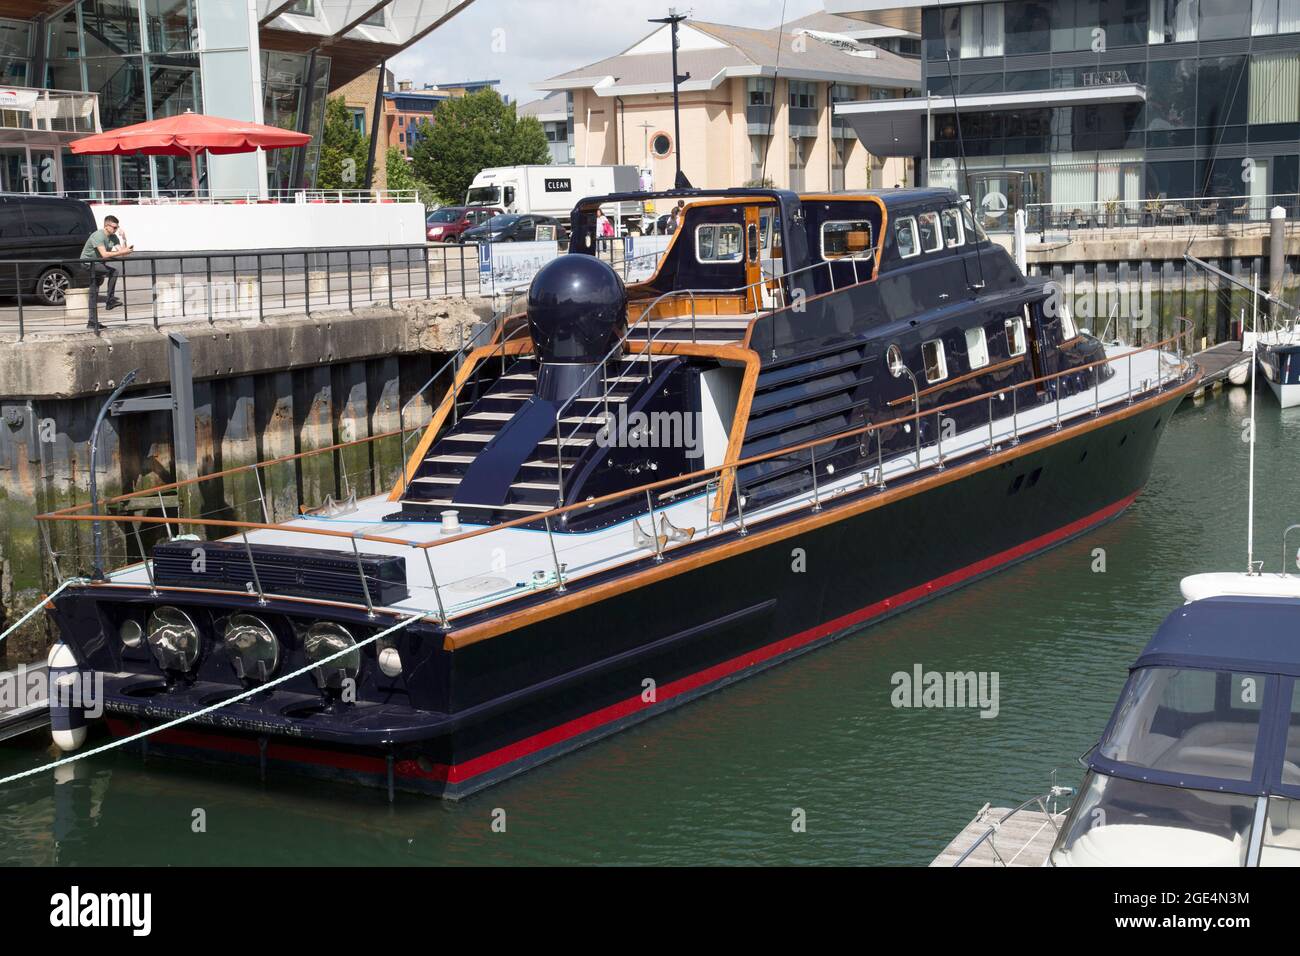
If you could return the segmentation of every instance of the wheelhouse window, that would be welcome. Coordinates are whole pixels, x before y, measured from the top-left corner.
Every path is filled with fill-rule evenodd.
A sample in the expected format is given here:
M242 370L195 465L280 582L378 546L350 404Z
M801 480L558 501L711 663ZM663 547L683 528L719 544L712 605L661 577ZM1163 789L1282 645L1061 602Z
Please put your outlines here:
M956 248L965 244L965 234L961 219L960 211L955 208L949 208L941 211L940 217L945 244L949 248Z
M987 239L987 236L983 228L973 216L968 206L963 205L960 211L965 235L968 237L968 241L975 242Z
M982 326L966 329L965 335L968 361L972 371L989 365L989 355L985 330Z
M921 251L917 235L917 223L914 217L906 217L895 221L895 239L900 257L906 259L918 255Z
M1079 333L1077 326L1072 316L1069 304L1062 295L1059 309L1060 313L1061 333L1063 341L1068 341L1077 337Z
M743 233L741 225L736 223L705 223L696 228L696 258L699 263L729 263L740 262L743 257Z
M1265 689L1265 675L1163 667L1144 667L1133 674L1126 687L1111 729L1098 747L1101 756L1128 765L1173 773L1242 780L1252 779L1260 721L1260 705Z
M1009 354L1013 357L1023 355L1027 352L1026 334L1024 320L1019 316L1006 318L1004 323L1008 345Z
M925 341L922 346L923 360L927 382L932 384L941 381L947 377L948 373L943 342L938 339Z
M874 251L871 222L863 220L855 220L849 221L838 220L823 222L821 229L821 257L828 260L848 257L857 258L870 257Z
M942 250L945 245L940 226L938 213L932 212L926 212L917 216L920 241L922 249L928 253L936 252Z

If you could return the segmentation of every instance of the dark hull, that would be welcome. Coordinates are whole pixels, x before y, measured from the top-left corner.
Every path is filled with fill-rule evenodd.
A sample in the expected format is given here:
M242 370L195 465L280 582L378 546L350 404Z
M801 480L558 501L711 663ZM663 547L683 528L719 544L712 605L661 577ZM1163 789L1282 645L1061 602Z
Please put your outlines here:
M776 525L647 567L631 581L611 582L599 599L580 588L507 618L490 637L475 625L454 629L446 638L447 708L431 719L426 736L386 747L263 736L243 726L233 731L196 723L151 737L148 751L222 759L381 786L458 798L578 747L1074 538L1119 515L1144 487L1163 426L1193 381L1134 405L996 453L950 464L945 472L909 485L827 501L820 513L803 512ZM122 735L161 719L115 693L109 681L110 730ZM795 549L803 549L806 571L794 571ZM654 700L642 699L646 679L654 680Z

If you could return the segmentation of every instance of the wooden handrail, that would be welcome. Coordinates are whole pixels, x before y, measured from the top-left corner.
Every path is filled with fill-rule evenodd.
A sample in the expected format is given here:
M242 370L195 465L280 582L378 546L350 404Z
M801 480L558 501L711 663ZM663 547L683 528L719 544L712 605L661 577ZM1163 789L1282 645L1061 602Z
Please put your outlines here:
M997 395L1055 380L1094 368L1115 363L1152 350L1158 350L1181 339L1192 326L1188 320L1180 317L1178 321L1188 327L1165 339L1136 349L1119 358L1107 358L1059 372L1007 386L921 412L917 412L800 443L745 459L672 477L539 513L425 542L320 529L216 519L70 514L69 509L37 516L37 520L104 521L222 527L249 530L274 530L348 538L427 550L503 530L532 524L596 506L731 472L733 481L739 468L892 427L988 400ZM174 485L140 491L113 499L117 501L132 497L154 494ZM278 460L286 460L331 450L319 449ZM212 475L176 484L187 484L219 476ZM358 444L385 436L372 436L349 444ZM255 466L242 466L230 471L237 472ZM663 343L672 347L683 343ZM1185 358L1180 368L1188 367Z

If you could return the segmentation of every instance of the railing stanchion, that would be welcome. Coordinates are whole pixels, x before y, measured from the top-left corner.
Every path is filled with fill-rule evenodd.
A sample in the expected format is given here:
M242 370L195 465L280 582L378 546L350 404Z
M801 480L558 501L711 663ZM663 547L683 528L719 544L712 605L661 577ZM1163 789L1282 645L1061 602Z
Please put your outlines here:
M732 467L733 480L732 485L732 493L736 496L739 524L740 524L739 535L744 536L748 534L744 512L743 497L739 484L738 468ZM723 520L725 520L725 510L726 504L725 501L721 503L723 508Z
M356 536L364 534L364 532L358 531L353 534L350 539L353 547L356 564L367 606L367 616L373 618L376 616L369 588L357 543Z
M250 565L250 570L253 577L253 581L258 597L258 604L263 606L267 604L265 597L255 565L255 559L247 535L247 530L241 528L241 535L245 549Z
M562 568L558 559L558 553L554 541L550 518L548 517L544 519L544 524L553 558L554 567L557 580L557 588L556 593L561 594L566 593L567 589L564 582L563 573Z
M1131 405L1133 401L1132 368L1132 362L1133 352L1131 351L1126 354L1127 370L1127 378L1126 405Z
M656 563L661 563L664 559L662 548L662 543L658 531L656 523L656 513L654 508L651 490L647 488L645 492L650 526L650 533L654 543L655 549L655 559Z
M14 264L16 297L18 308L18 340L23 341L25 334L25 321L23 301L23 297L17 290L21 290L20 265L16 263ZM90 281L90 293L89 297L91 325L97 325L95 303L96 298L93 277ZM65 309L66 307L66 291L65 293Z
M345 250L346 260L347 279L348 307L349 311L355 311L354 306L353 283L351 249Z
M942 442L944 422L943 413L940 411L936 411L936 451L937 457L936 470L941 471L945 469L943 455Z
M1053 426L1054 430L1058 430L1062 427L1061 422L1060 399L1064 379L1058 376L1054 381L1055 401L1055 417Z
M993 402L992 395L988 400L988 418L989 440L989 453L993 452L995 443L994 438L994 425Z
M149 261L150 267L150 272L151 304L153 325L155 329L159 329L160 325L159 320L158 305L157 282L157 268L156 259L151 257Z
M391 247L385 247L386 257L387 278L388 292L388 300L390 309L395 308L393 282Z
M159 507L164 519L168 519L168 515L161 489L158 492ZM164 524L167 534L169 540L173 539L173 535L169 523ZM180 517L178 506L178 520Z
M820 503L816 446L810 447L811 459L812 490L813 492L813 512L819 512L823 509Z
M447 616L440 593L440 589L434 571L431 559L430 548L426 547L421 549L424 554L431 583L434 593L439 615L439 623L444 627L449 627L449 619Z
M1012 418L1013 428L1013 432L1010 445L1014 447L1020 443L1018 432L1018 388L1013 386L1011 390L1013 398L1013 414Z
M36 523L40 529L46 553L50 556L50 560L57 585L61 585L65 582L59 566L57 553L53 548L50 533L45 521L38 520Z
M1100 382L1100 365L1093 365L1094 381L1094 406L1093 415L1097 417L1100 413L1099 388Z
M272 523L264 493L260 472L260 467L255 465L253 471L256 482L264 523L268 525Z
M873 427L873 432L876 438L877 452L877 482L878 488L883 490L887 487L883 465L883 435L878 428Z
M305 252L303 256L304 305L305 315L310 316L311 312L310 290L311 274L311 253Z
M151 565L149 556L144 550L139 528L137 524L133 526L133 531L137 541L137 546L140 552L143 565L149 581L150 595L156 597L158 594L155 581L154 570Z

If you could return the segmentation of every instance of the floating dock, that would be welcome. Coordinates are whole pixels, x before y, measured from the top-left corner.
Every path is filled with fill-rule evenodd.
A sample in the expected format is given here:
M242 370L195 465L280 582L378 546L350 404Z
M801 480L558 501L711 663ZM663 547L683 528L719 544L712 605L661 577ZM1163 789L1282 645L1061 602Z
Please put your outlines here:
M24 702L24 706L12 707L0 706L0 743L48 726L50 721L48 703L45 699ZM27 667L21 679L18 673L12 671L0 673L0 682L15 682L29 677L36 672L46 670L46 665L42 663Z
M1193 359L1203 371L1202 385L1188 398L1198 398L1212 393L1227 383L1233 370L1239 367L1245 367L1248 371L1252 355L1242 350L1241 341L1230 340L1218 343L1195 354Z
M975 817L929 865L933 867L953 867L976 842L983 838L983 842L961 863L961 867L1035 867L1044 865L1057 836L1057 829L1065 820L1065 811L1051 815L1038 809L1023 808L1013 812L1012 808L994 808L986 804Z

